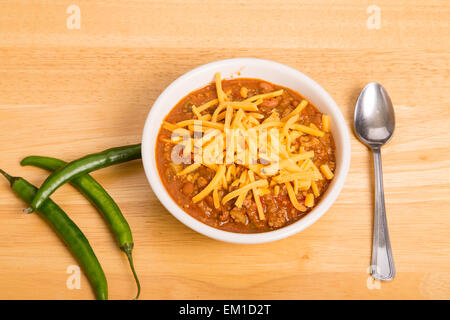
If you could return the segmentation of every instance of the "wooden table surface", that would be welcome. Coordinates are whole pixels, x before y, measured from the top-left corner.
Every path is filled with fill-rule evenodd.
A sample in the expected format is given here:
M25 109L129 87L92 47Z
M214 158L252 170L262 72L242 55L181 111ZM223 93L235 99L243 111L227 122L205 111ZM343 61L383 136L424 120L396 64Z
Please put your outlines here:
M262 0L194 1L166 0L38 1L13 0L0 2L0 167L14 175L24 176L38 186L47 175L41 169L20 167L19 160L30 154L54 156L68 160L111 147L140 142L144 121L152 104L165 87L182 74L204 63L231 57L257 57L278 61L304 72L323 86L335 99L351 128L354 105L360 91L367 82L378 81L386 87L395 105L397 124L394 138L383 150L384 179L389 226L397 273L393 282L377 284L368 280L372 237L373 201L371 158L367 149L352 136L352 163L344 189L331 209L316 224L296 235L273 243L257 245L233 245L209 239L187 228L170 215L156 198L145 177L141 163L137 161L102 170L94 174L121 206L132 228L136 244L135 263L143 285L142 299L295 299L350 298L377 299L450 298L450 95L450 5L449 1L371 0L270 1ZM64 245L39 217L20 213L26 205L10 192L4 180L0 185L0 299L92 299L93 295L86 278L82 275L80 289L67 289L68 267L77 263ZM103 266L109 282L110 299L128 299L135 294L135 286L124 255L117 249L113 237L97 212L71 186L64 186L52 196L85 232ZM77 29L77 7L81 20Z

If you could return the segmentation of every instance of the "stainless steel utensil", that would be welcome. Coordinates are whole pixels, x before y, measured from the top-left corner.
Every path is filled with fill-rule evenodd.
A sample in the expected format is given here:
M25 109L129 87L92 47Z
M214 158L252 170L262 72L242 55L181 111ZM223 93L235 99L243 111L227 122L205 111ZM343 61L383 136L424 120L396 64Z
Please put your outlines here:
M384 88L378 83L372 82L367 85L362 91L357 101L354 116L354 127L357 137L372 150L374 160L375 182L375 207L371 273L373 278L380 280L387 281L392 280L396 274L392 253L388 231L384 198L381 156L380 150L383 145L390 140L393 134L395 125L395 118L392 103L388 94Z

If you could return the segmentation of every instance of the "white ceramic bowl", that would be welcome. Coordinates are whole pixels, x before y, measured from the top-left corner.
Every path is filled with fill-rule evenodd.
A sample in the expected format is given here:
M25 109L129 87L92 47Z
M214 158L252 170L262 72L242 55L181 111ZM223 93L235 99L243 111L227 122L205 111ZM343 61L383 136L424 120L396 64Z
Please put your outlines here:
M247 244L268 242L284 238L299 232L317 221L330 207L338 196L344 184L350 166L350 140L348 128L338 106L331 97L321 86L304 74L292 68L272 61L250 58L237 58L214 62L198 67L175 80L165 89L154 103L146 120L142 141L142 159L146 175L154 192L161 202L173 216L192 229L211 238L228 242ZM336 164L335 177L317 206L309 213L298 221L287 226L273 231L251 234L235 233L220 230L207 225L197 220L181 209L170 196L163 185L156 166L155 149L157 136L163 120L176 104L184 97L194 90L201 88L212 82L216 72L221 72L223 79L240 77L260 79L295 90L312 102L322 113L329 114L331 118L331 129L336 147Z

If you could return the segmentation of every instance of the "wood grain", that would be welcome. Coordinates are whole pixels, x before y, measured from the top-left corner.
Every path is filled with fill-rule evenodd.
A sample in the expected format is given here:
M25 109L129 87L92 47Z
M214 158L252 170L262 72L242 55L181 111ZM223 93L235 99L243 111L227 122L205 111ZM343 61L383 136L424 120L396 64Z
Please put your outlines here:
M134 232L136 266L143 285L143 298L150 299L284 299L354 298L375 299L450 299L450 293L450 169L450 34L449 30L450 8L448 1L261 1L111 1L72 1L81 8L81 30L66 29L66 1L0 1L0 167L14 175L22 175L38 186L47 176L41 169L19 167L19 160L30 154L54 156L69 160L88 153L123 144L139 142L147 113L160 92L176 78L196 66L223 58L252 56L278 61L304 72L321 84L336 99L351 129L354 104L362 86L371 81L381 82L387 89L395 105L397 124L394 138L383 150L384 178L389 225L397 272L395 280L376 290L367 285L372 233L372 171L369 151L352 136L352 164L344 189L330 211L310 228L290 238L267 244L246 246L222 243L197 234L174 219L162 206L153 193L138 161L99 171L94 174L121 206ZM0 299L91 299L93 295L86 278L82 277L80 290L66 289L67 267L77 263L62 243L41 219L34 215L20 214L25 205L12 194L6 183L0 183L0 219L3 230L0 234ZM116 247L113 237L96 211L71 186L64 186L53 197L86 233L108 276L111 299L124 299L133 297L135 288L125 257ZM366 8L373 3L381 8L381 29L368 30Z

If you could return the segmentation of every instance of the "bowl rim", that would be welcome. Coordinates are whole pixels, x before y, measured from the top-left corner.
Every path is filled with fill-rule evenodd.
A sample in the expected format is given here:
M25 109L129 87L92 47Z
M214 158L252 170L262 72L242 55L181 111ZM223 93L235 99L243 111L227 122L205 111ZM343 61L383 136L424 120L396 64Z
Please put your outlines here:
M351 153L349 131L344 118L338 106L328 93L316 82L300 71L280 63L268 60L253 58L234 58L211 62L195 68L179 77L168 86L164 90L155 101L147 116L142 137L142 160L145 174L156 196L166 209L178 220L190 228L204 235L214 239L232 243L249 244L270 242L288 237L303 230L311 225L324 215L335 201L343 188L349 170ZM150 148L155 145L159 130L161 125L159 125L156 136L152 137L152 117L164 107L161 102L177 87L192 77L205 72L214 72L223 67L233 66L237 64L241 65L252 64L263 64L270 65L275 69L279 69L289 73L307 83L323 98L334 113L332 117L341 135L342 143L342 159L339 173L334 178L327 190L327 194L322 198L318 205L305 216L293 223L276 230L258 233L237 233L218 229L208 225L194 218L177 205L169 194L163 184L156 166L156 162L154 151ZM166 115L172 110L173 106L164 114ZM178 100L182 99L185 95L180 95ZM149 139L153 139L155 143L150 143Z

